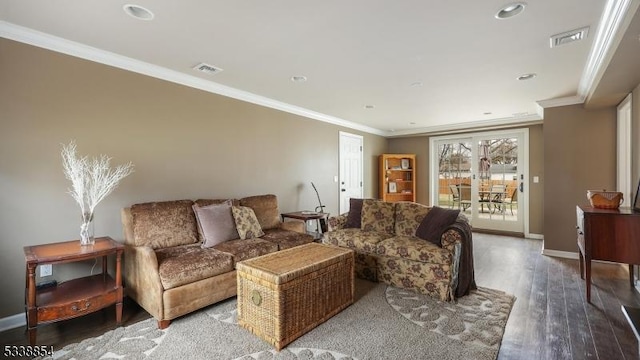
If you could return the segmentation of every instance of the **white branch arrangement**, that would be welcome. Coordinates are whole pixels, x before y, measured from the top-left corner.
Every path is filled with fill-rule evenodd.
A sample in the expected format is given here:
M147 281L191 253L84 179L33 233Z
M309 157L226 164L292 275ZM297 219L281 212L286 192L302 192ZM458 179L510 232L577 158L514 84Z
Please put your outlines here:
M111 158L104 155L90 159L87 157L78 157L76 151L76 144L72 141L70 144L62 146L61 156L62 154L64 172L66 176L71 182L72 186L68 191L69 193L79 205L82 213L81 242L89 241L85 237L89 236L88 231L88 227L93 218L94 210L98 203L113 191L118 185L120 180L129 175L133 172L133 164L130 162L126 164L117 166L114 170L110 168L110 162Z

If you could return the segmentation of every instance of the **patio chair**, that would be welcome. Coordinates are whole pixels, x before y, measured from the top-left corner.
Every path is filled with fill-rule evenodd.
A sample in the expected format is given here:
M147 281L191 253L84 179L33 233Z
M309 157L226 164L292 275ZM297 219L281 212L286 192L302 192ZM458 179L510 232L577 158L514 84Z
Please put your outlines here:
M452 201L450 206L452 209L457 202L458 204L458 208L460 207L459 203L460 199L460 196L457 185L449 185L449 187L452 197Z
M514 203L517 207L517 195L518 191L517 187L514 187L511 191L508 197L505 198L502 203L505 208L507 204L510 208L511 215L513 215L513 209Z
M464 211L471 207L471 187L468 185L460 185L459 189L460 199L460 203Z

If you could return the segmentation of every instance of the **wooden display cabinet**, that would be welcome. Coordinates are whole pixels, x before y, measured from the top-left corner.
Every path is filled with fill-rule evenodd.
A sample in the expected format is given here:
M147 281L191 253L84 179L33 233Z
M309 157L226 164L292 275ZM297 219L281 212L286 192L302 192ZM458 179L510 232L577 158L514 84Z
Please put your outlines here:
M379 198L387 202L407 201L416 202L416 154L383 154L379 156Z

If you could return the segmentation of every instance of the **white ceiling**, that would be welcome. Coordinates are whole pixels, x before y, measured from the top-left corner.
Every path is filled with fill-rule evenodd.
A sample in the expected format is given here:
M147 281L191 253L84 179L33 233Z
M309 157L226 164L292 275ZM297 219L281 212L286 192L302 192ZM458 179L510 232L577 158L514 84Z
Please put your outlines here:
M389 136L538 121L543 118L539 103L546 105L581 102L592 92L625 27L624 21L638 8L637 0L529 0L524 12L513 18L498 20L493 15L511 0L460 1L392 0L327 0L314 3L302 0L247 0L219 1L130 0L154 12L153 21L140 21L129 16L122 10L127 1L71 0L46 1L30 0L5 0L0 3L0 36L245 100L374 133ZM585 40L554 48L549 47L549 36L589 25L589 35ZM618 8L608 33L599 29L606 7ZM223 72L212 76L196 72L191 68L202 62L222 68ZM538 74L533 80L517 81L517 77L529 73ZM307 76L307 82L297 83L289 80L293 76ZM588 66L589 57L597 61Z

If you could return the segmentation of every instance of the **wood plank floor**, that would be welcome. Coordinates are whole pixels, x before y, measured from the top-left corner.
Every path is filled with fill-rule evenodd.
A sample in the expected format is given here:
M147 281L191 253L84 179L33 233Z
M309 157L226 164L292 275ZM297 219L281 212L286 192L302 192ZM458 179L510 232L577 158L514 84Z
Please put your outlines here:
M629 286L627 269L620 265L594 262L593 270L592 304L587 304L584 281L580 279L577 260L554 258L541 255L542 241L486 234L474 233L474 250L475 272L478 285L508 292L517 297L506 328L498 359L510 360L551 359L639 359L637 342L621 310L621 305L640 306L640 294ZM68 344L78 342L85 338L97 336L106 331L115 328L115 308L111 307L105 310L79 318L40 327L38 331L38 344L52 344L56 350ZM129 325L151 316L129 299L125 299L122 325ZM23 345L28 343L24 327L0 332L0 345L10 344Z
M549 359L639 359L638 344L621 310L621 305L640 306L640 294L630 287L626 267L618 264L593 262L592 273L592 304L587 304L584 280L580 278L578 260L555 258L541 255L542 241L474 233L474 259L477 285L501 290L511 293L517 298L509 318L498 359L510 360Z

